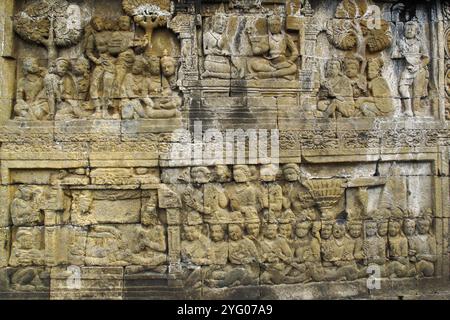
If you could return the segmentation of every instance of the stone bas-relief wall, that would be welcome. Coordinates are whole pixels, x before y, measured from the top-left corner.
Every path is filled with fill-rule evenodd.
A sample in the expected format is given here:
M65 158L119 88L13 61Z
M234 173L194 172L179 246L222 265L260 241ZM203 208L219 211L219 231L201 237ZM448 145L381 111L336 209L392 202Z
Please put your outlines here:
M447 1L410 2L350 0L308 1L237 1L193 1L125 0L121 1L9 0L0 3L1 100L0 161L0 298L149 298L377 298L414 297L449 290L448 228L449 224L449 178L448 78L450 5ZM197 163L175 158L174 148L181 144L176 129L193 130L200 121L203 131L212 128L223 134L230 129L279 130L279 166L260 159L246 163ZM182 140L182 146L197 141Z

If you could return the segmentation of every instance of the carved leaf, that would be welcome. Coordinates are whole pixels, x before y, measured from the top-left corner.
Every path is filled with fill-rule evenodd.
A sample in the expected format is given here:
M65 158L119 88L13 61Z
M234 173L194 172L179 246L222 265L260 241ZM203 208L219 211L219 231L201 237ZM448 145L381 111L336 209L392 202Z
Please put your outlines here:
M45 0L30 4L25 10L17 14L14 18L14 28L21 38L28 41L44 44L49 38L51 24L50 20L53 19L54 39L56 46L65 47L76 44L81 38L82 32L80 10L77 5L70 4L65 0Z
M123 0L122 4L124 10L127 14L131 16L140 15L146 16L155 15L161 15L165 16L170 14L170 0Z

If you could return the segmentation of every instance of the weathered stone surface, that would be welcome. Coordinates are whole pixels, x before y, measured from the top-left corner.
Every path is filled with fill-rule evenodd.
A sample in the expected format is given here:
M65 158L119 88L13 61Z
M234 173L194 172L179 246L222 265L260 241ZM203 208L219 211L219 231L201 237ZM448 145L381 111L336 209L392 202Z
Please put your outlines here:
M5 0L0 5L0 298L91 299L386 299L446 296L449 287L450 113L450 4L437 0L414 4L374 0L204 1L137 0L87 1L55 0Z

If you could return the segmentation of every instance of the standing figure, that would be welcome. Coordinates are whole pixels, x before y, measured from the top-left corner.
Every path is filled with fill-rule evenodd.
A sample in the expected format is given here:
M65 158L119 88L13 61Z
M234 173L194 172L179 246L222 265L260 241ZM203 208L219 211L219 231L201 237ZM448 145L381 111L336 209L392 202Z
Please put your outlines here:
M287 210L285 211L291 210L297 218L304 218L306 215L309 219L313 220L317 218L315 209L313 208L315 204L313 199L311 195L307 189L300 183L300 169L298 165L294 163L290 163L292 164L287 164L282 167L283 176L286 181L283 186L283 207Z
M109 51L109 42L111 34L108 30L104 18L97 16L92 18L91 23L92 30L87 39L86 52L87 57L92 61L95 66L92 74L90 92L90 96L95 107L95 117L106 118L108 115L108 109L113 106L112 100L113 96L114 83L116 75L115 66L116 60Z
M415 19L405 24L404 38L399 41L392 57L394 59L404 59L406 63L405 68L401 75L399 86L400 95L403 100L405 115L410 117L415 115L420 111L422 98L428 97L428 91L429 75L428 66L430 59L427 50L419 36L420 32L420 28L418 23Z

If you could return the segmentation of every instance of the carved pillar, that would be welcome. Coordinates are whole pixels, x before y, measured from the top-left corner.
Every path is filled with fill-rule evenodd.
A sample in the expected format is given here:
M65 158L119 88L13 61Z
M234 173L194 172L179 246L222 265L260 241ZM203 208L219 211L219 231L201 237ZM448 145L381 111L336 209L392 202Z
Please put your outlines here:
M195 16L181 13L177 15L169 22L169 26L173 31L177 33L181 44L181 55L180 59L181 63L181 74L180 78L183 80L198 80L198 62L197 33L195 18Z
M14 99L15 91L15 82L16 66L13 41L14 37L12 18L14 7L14 0L4 0L0 2L0 111L0 125L10 119L12 108L12 100Z
M442 11L441 1L435 1L435 2L431 10L434 22L431 23L431 34L437 35L438 41L431 42L432 61L432 65L434 77L434 81L437 85L438 89L439 102L436 106L439 110L433 110L433 114L438 114L439 119L445 120L445 67L445 46L447 45L447 41L445 36L445 32ZM442 43L443 45L438 45Z
M180 215L181 201L177 194L165 186L158 190L158 202L160 208L166 209L166 215L168 227L167 230L168 254L169 270L169 286L177 286L177 276L181 271L181 244L180 221L181 223Z

